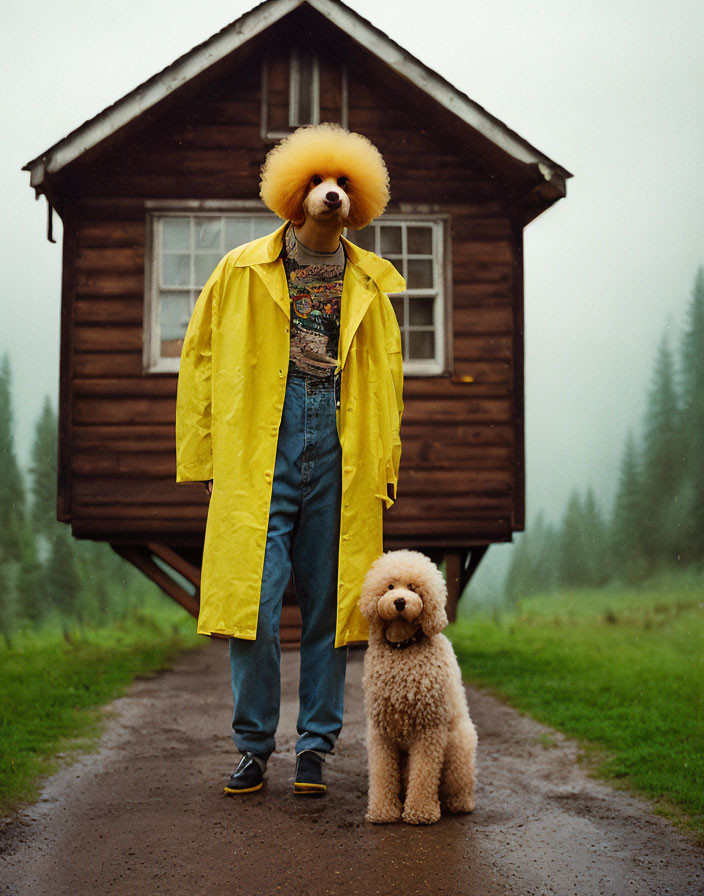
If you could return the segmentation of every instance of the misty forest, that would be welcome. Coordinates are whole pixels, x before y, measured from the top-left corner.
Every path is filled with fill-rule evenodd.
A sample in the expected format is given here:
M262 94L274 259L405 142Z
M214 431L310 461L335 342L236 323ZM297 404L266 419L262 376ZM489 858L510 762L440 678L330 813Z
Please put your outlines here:
M0 636L10 646L14 633L21 629L61 626L67 639L75 627L104 624L120 617L142 599L147 585L149 590L155 589L139 572L122 559L106 544L73 539L69 526L56 520L57 486L57 416L49 397L45 399L42 411L35 425L29 468L26 477L21 471L14 444L10 357L6 353L0 364L0 455L3 465L3 476L0 480Z
M660 573L678 567L701 566L704 562L704 352L704 267L699 267L679 345L671 346L668 329L662 336L653 369L641 431L627 434L623 448L618 486L610 509L600 507L591 489L573 491L558 525L552 525L539 513L516 542L505 585L505 598L510 604L527 595L563 588L601 586L613 581L635 586Z

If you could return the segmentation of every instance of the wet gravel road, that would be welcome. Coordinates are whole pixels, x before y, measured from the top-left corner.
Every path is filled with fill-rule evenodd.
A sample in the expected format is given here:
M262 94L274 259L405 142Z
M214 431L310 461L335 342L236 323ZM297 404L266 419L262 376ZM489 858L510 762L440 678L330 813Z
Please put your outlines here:
M83 896L87 894L198 896L328 896L412 896L416 894L519 894L523 896L702 896L704 892L704 851L650 811L648 804L590 779L576 761L577 749L571 742L519 714L483 692L468 687L469 704L480 738L477 809L472 816L445 817L436 825L421 828L403 825L370 826L363 819L366 802L366 762L361 684L362 653L354 651L349 666L344 730L335 755L327 763L328 796L318 800L297 799L292 793L298 658L292 651L283 655L283 706L277 746L263 791L242 797L226 797L221 788L237 760L228 732L231 705L226 644L216 641L180 659L172 670L139 682L107 709L109 719L99 748L48 780L38 804L3 822L0 831L0 895L9 896Z

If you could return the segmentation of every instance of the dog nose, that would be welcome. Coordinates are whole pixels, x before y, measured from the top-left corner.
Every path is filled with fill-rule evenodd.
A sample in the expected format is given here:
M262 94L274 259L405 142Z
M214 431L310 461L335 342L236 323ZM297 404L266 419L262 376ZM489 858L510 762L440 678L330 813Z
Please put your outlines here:
M399 612L403 611L406 605L405 599L400 597L400 598L395 599L394 603L395 609Z
M337 202L339 199L339 195L336 191L331 191L326 194L326 199L331 202Z

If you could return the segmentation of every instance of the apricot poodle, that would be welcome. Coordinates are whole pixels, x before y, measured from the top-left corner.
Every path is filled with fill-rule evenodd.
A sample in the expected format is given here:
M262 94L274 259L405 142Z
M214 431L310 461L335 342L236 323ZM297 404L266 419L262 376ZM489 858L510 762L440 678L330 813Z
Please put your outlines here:
M366 820L375 824L402 821L413 824L428 824L439 820L442 808L451 813L466 813L474 810L475 757L478 737L470 716L457 660L449 640L440 632L447 625L445 581L440 571L425 555L415 551L401 550L383 554L370 568L363 585L359 603L361 612L370 623L369 645L364 659L364 687L369 767L369 793Z

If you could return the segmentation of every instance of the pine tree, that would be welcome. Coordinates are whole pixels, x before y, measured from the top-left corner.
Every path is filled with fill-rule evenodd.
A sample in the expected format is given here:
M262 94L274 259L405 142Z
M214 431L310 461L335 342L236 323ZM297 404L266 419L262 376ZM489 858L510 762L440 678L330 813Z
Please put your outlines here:
M73 539L68 526L61 524L53 534L50 554L45 565L45 585L49 601L65 617L74 617L86 622L84 602Z
M688 320L682 346L682 394L685 468L684 509L687 530L686 545L686 558L700 563L704 562L704 267L700 267L696 276L690 305L688 311Z
M0 479L0 561L17 561L19 552L19 532L24 518L25 504L24 488L21 474L15 452L13 430L13 418L11 394L11 374L9 356L6 352L0 363L0 464L2 468Z
M666 334L660 344L645 413L644 427L641 499L643 503L641 519L642 545L646 556L657 562L674 563L681 552L683 536L680 525L678 504L684 471L682 427L673 360Z
M640 456L633 432L629 431L624 448L620 471L620 476L610 525L612 565L616 577L628 580L638 577L644 563L644 556L641 537L642 509L642 482Z
M534 583L534 592L550 592L556 587L559 577L559 541L554 527L545 521L542 511L537 516L531 528L530 576Z
M0 563L0 634L4 639L8 647L12 645L12 637L15 626L15 609L13 603L13 595L10 586L8 574L6 566Z
M559 586L559 566L560 536L558 531L554 525L546 523L542 531L542 536L540 544L540 552L536 560L536 576L542 584L541 590L547 592L553 591Z
M585 495L582 505L582 522L583 530L582 547L585 552L585 565L586 577L585 584L597 586L603 585L609 580L611 573L611 566L608 547L608 536L606 524L591 487Z
M44 576L42 566L38 556L37 545L33 530L28 526L24 526L20 534L19 561L16 590L17 600L17 612L20 617L34 624L40 623L47 615L51 608L49 595L44 587Z
M577 491L573 491L569 499L562 523L559 539L559 578L562 585L570 587L581 586L589 583L589 553L584 509L582 499Z
M507 573L504 588L507 598L513 603L522 598L531 594L550 592L558 585L558 540L554 527L546 523L542 511L535 518L520 537L513 551L511 564Z
M48 395L35 427L34 439L31 451L30 478L30 517L36 533L50 539L57 528L56 510L57 492L57 418Z
M121 560L107 544L97 542L80 541L75 543L77 551L78 566L82 590L85 596L84 605L84 610L88 609L88 604L92 605L94 611L92 621L101 622L106 621L114 607L113 593L119 590L119 580L116 574L116 565L113 559Z

